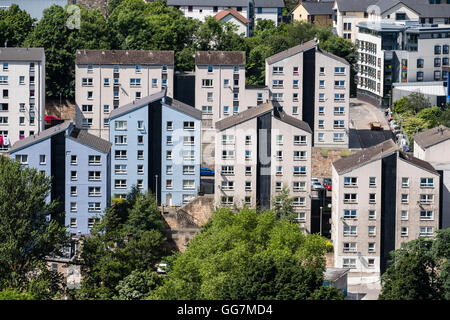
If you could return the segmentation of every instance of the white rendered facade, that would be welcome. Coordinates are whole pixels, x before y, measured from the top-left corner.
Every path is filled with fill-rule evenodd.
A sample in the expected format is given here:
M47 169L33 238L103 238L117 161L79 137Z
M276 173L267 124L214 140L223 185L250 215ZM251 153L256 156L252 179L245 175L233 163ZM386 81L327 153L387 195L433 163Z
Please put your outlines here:
M45 56L44 49L40 48L0 48L0 135L3 141L6 136L9 140L9 145L0 144L0 152L5 152L16 142L31 135L37 134L44 129L45 97Z

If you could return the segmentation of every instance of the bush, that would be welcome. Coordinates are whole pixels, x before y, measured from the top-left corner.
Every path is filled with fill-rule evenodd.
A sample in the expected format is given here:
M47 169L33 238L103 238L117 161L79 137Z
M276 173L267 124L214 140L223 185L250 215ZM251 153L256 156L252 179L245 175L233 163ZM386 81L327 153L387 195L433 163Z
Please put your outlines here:
M351 154L350 150L346 149L345 149L341 151L340 154L342 157L347 157L351 155Z
M328 149L321 149L321 151L320 152L323 157L327 157L328 155Z

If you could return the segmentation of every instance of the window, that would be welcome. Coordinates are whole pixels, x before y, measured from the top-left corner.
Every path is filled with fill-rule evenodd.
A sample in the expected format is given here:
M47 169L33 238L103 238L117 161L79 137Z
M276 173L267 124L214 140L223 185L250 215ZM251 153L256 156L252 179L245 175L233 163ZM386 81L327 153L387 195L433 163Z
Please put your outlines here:
M404 188L408 188L409 186L409 178L403 177L402 178L402 187Z
M432 194L420 194L420 203L423 204L428 204L432 203L434 199L434 195Z
M408 210L401 210L401 220L408 220Z
M306 175L306 167L304 166L294 166L294 175Z
M87 94L87 98L88 100L92 100L93 98L93 92L92 91L88 91Z
M319 88L324 88L325 86L324 81L326 80L319 80Z
M275 182L275 190L277 191L281 191L282 189L282 182Z
M376 194L374 193L370 193L369 196L369 203L376 203Z
M77 187L75 186L71 186L71 190L70 188L71 192L71 196L77 196Z
M375 250L376 246L375 248L376 243L372 242L368 243L368 252L373 252L377 251Z
M144 158L144 150L137 150L137 159L139 160L143 160Z
M166 145L173 145L172 137L173 136L170 135L166 136Z
M333 124L333 128L336 129L340 129L344 128L345 125L344 120L334 120Z
M282 175L283 173L283 167L281 166L277 166L276 169L276 175Z
M229 106L224 106L224 107L223 111L224 115L228 115L229 113Z
M141 92L135 92L135 100L137 100L141 99Z
M344 186L347 187L355 187L357 186L357 182L358 178L356 177L344 177Z
M373 258L369 258L368 260L367 267L370 268L374 268L375 266L375 259Z
M123 164L119 164L121 165L115 165L115 173L116 175L121 174L126 174L127 172L127 165Z
M82 86L92 86L93 84L93 79L91 78L82 78Z
M195 128L195 123L192 121L185 121L184 123L183 121L183 126L184 130L194 130Z
M140 120L138 121L137 122L137 129L140 130L144 130L144 121ZM126 128L126 124L125 122L125 126Z
M299 101L298 98L298 93L293 93L293 102L298 102Z
M171 121L167 121L166 125L166 129L169 130L173 130L173 122Z
M406 13L396 13L396 17L395 20L406 20Z
M404 204L408 204L409 202L409 194L401 194L401 203Z
M173 188L172 179L167 179L166 182L166 189L171 189Z
M294 115L298 115L299 114L298 111L298 106L293 106L292 109L292 114Z
M434 53L437 54L441 54L441 46L439 45L435 45L434 49Z
M344 203L357 203L357 194L355 193L345 193L344 196Z
M140 145L144 144L144 136L140 135L138 135L137 138L137 144Z
M233 114L238 114L239 111L239 107L237 106L233 106Z
M77 203L75 202L71 202L70 205L70 211L77 211Z
M252 143L252 137L249 135L248 134L245 138L245 144L247 145L251 145Z
M421 210L420 213L420 220L433 220L433 211L431 210Z
M416 75L416 80L419 81L423 81L424 73L422 71L418 71Z
M356 259L354 258L344 258L343 261L343 265L342 263L343 268L349 268L353 269L356 268Z
M44 154L45 155L40 155L39 157L40 161L40 165L42 165L46 164L46 155Z
M116 135L115 138L115 144L120 145L126 145L127 143L127 136L125 135Z
M172 151L171 150L167 150L166 153L166 160L171 160L172 158Z
M336 142L344 141L344 133L334 133L333 136L333 141Z
M8 84L8 76L0 76L0 84Z
M439 58L435 58L434 61L434 67L440 67L441 65L441 59Z
M432 178L421 178L420 181L420 187L423 188L433 188L434 186L434 179Z
M115 121L115 130L127 130L127 121Z
M222 166L221 169L221 174L224 175L234 175L234 166Z
M369 177L369 187L376 187L376 177Z
M319 100L320 102L324 102L325 100L325 94L323 93L319 93Z
M306 182L302 181L298 182L293 182L293 191L295 192L302 191L306 191Z
M120 160L127 159L127 150L115 150L115 159Z
M272 100L275 101L283 101L283 93L272 93Z
M325 73L325 68L324 67L320 67L319 69L320 75L324 75Z
M222 196L221 199L221 204L224 205L233 205L233 197L231 196Z
M221 184L221 190L234 190L234 181L226 180L227 181L222 181Z
M202 87L213 87L213 79L202 79Z
M234 145L235 142L234 135L222 135L222 145Z
M118 189L125 189L127 184L126 180L124 179L116 179L115 182L115 188Z
M293 154L293 160L295 161L306 160L307 154L307 152L305 151L294 151Z
M72 181L76 181L77 179L77 171L71 171L71 179Z
M100 165L101 163L101 156L99 155L89 155L88 160L89 165Z
M356 243L352 243L344 242L343 245L343 252L355 252L357 251L357 247Z
M449 54L449 45L443 45L443 54Z
M276 158L278 161L282 161L283 159L283 152L281 150L277 150L276 153Z
M417 68L423 68L424 66L424 59L417 59Z
M272 83L273 88L283 88L283 85L284 81L282 80L273 80L273 85Z
M166 174L169 175L173 174L173 169L172 165L167 165L166 168Z
M357 210L353 209L352 210L346 209L344 211L344 219L356 219L357 217Z
M341 89L345 87L345 81L343 80L337 80L339 81L334 81L334 87L337 89Z
M245 150L245 160L251 160L251 154L252 154L251 150Z
M190 190L195 189L195 181L193 180L183 180L183 189L188 189Z
M190 175L195 174L195 167L192 165L185 165L187 166L183 166L183 174L186 175Z
M355 235L357 235L357 226L353 226L345 225L344 226L343 232L344 236Z
M101 180L101 171L89 171L88 174L88 180L91 181L96 181Z
M376 219L376 211L374 210L369 210L368 212L368 216L369 220L373 220Z
M71 165L76 165L77 163L77 156L76 155L72 155L71 158Z
M193 160L195 159L195 155L194 150L186 150L184 151L183 152L183 160Z
M295 206L305 206L306 204L306 198L304 197L295 197L294 196L292 205Z
M375 236L376 234L376 227L374 226L369 226L368 228L368 232L369 236Z
M211 115L212 113L212 106L202 106L202 113L205 114Z
M88 211L91 212L100 212L101 210L100 202L89 202L88 205Z
M28 164L28 155L16 155L15 157L16 161L18 161L22 164Z
M245 169L245 175L252 175L252 167L250 166L246 166Z
M143 68L139 65L136 65L135 68L135 72L137 73L141 73L142 69Z
M194 195L190 194L183 194L182 196L182 200L184 204L188 203L194 199Z
M401 236L403 237L408 236L408 227L401 227Z
M345 74L345 67L335 67L335 74Z
M295 67L294 65L293 69L293 73L294 75L298 75L299 73L299 67Z
M306 136L301 136L295 135L294 138L294 145L305 145L307 141Z
M110 108L109 105L104 105L104 113L106 114L110 112Z
M334 101L340 102L338 101L344 101L345 99L345 94L341 93L335 93L334 96Z
M183 139L183 145L194 145L194 138L196 137L192 136L184 136Z
M273 70L273 74L283 74L284 71L282 70L285 68L278 66L274 66L272 70Z
M319 105L318 110L319 115L324 115L324 108L326 107L322 106L320 106Z
M419 235L422 236L432 236L433 234L433 227L429 227L427 226L425 227L420 227L420 231Z

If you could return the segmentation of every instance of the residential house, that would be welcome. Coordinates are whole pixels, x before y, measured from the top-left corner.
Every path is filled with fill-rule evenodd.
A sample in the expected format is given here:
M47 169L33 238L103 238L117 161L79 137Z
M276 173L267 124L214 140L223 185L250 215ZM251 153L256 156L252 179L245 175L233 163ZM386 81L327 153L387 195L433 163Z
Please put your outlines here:
M322 26L326 25L333 26L333 11L334 1L326 1L322 0L317 2L311 1L300 1L297 6L293 9L291 13L291 17L293 21L303 21L312 23L317 25Z
M0 152L7 152L10 147L18 141L25 138L41 132L44 128L45 98L45 53L43 48L13 48L5 47L0 49Z
M254 0L254 25L256 26L259 20L272 20L276 27L280 25L282 21L282 10L285 6L283 0Z
M350 274L379 281L379 276L386 271L391 251L400 248L403 243L422 237L433 237L439 226L440 176L430 163L426 162L400 150L392 140L387 140L379 144L335 161L332 165L332 239L334 250L334 266L340 268L350 268Z
M125 197L134 185L143 192L150 190L156 195L159 204L171 206L181 206L196 197L200 183L201 112L192 107L167 96L164 90L128 104L112 111L109 117L111 125L110 140L113 144L112 149L112 157L111 190L113 197Z
M317 41L312 40L276 54L266 59L265 68L265 82L270 91L270 99L276 104L282 107L285 112L308 123L313 132L313 146L328 148L348 148L348 139L350 91L350 65L346 60L320 49Z
M242 208L243 206L264 208L268 209L273 207L273 198L282 191L283 185L290 190L289 195L294 198L293 205L301 228L306 232L311 232L311 197L310 193L311 169L311 130L306 122L288 115L281 109L269 102L223 119L215 123L217 132L216 137L215 168L215 207L233 207Z
M215 17L217 21L226 22L232 23L236 28L236 33L242 35L249 36L249 34L250 20L249 20L243 16L233 9L229 9L223 10L216 14Z
M109 139L109 124L108 115L115 109L167 88L167 95L173 97L174 51L128 50L76 50L75 81L76 121L77 125L104 139Z

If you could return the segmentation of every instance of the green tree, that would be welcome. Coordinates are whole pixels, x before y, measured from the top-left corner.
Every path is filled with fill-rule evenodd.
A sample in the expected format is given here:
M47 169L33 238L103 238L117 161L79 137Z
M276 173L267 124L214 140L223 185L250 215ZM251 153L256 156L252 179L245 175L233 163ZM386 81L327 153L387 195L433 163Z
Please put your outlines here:
M35 296L34 298L30 293L26 292L22 292L14 289L6 289L0 291L0 300L35 300Z
M289 196L290 194L290 190L284 184L282 189L277 195L273 197L272 202L272 206L274 212L278 218L286 218L292 221L296 217L296 213L293 206L293 202L294 198Z
M436 262L431 252L432 240L425 240L421 238L411 241L405 244L399 249L391 252L391 264L381 278L382 284L382 290L379 296L379 300L429 300L442 298L440 284Z
M298 226L284 219L280 220L273 211L260 212L246 208L236 212L229 209L220 209L216 211L207 226L191 240L186 251L175 256L168 262L170 268L162 284L150 294L149 299L214 299L235 298L250 299L254 298L305 299L321 286L325 269L325 253L327 249L327 240L317 235L306 235L299 230Z
M33 18L24 10L21 10L17 4L12 4L8 9L4 10L0 10L0 44L2 47L5 43L9 47L21 47L24 41L28 34L32 31L34 22L37 20Z
M51 189L51 179L42 174L38 173L36 169L22 168L19 162L12 161L5 157L0 157L0 196L2 200L0 204L0 288L12 288L22 291L30 289L43 281L53 288L48 294L53 295L57 293L53 290L58 284L59 279L49 278L44 263L46 256L60 253L60 247L66 244L70 241L65 227L57 223L56 219L46 220L47 215L57 216L61 213L53 211L56 207L56 202L46 203ZM35 293L46 295L36 288Z
M164 247L165 239L163 235L164 226L160 212L156 204L155 196L148 192L144 194L131 192L127 197L130 201L115 201L91 230L91 236L83 241L79 262L81 263L81 270L84 276L81 287L76 294L77 299L109 299L120 296L118 290L123 287L118 284L134 271L141 272L153 270L156 264L166 253Z
M320 288L315 290L311 295L308 300L345 300L345 298L341 293L339 290L334 287L330 286L321 286Z
M450 228L439 230L438 229L437 234L432 246L432 253L439 270L440 282L442 286L443 295L446 300L450 300Z
M156 273L148 270L144 271L140 271L134 270L129 275L119 282L116 288L119 296L114 297L119 300L138 300L144 297L149 295L153 289L160 285L162 278Z

